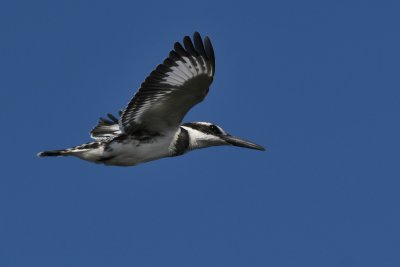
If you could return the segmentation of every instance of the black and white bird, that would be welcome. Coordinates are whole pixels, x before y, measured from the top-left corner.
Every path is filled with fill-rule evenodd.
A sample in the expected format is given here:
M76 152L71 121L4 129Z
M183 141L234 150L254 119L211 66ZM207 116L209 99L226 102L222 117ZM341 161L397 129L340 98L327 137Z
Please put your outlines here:
M144 81L125 109L119 112L119 118L107 113L108 119L102 118L90 134L95 141L66 149L45 151L38 153L38 157L55 156L74 156L87 161L108 165L129 166L162 158L182 155L192 150L213 146L230 145L259 150L265 150L262 146L230 135L219 126L206 122L181 123L185 115L194 105L199 103L207 96L215 71L215 60L213 48L209 38L205 37L203 41L199 33L195 31L192 42L191 37L185 36L182 44L176 42L173 49L163 63L157 66Z

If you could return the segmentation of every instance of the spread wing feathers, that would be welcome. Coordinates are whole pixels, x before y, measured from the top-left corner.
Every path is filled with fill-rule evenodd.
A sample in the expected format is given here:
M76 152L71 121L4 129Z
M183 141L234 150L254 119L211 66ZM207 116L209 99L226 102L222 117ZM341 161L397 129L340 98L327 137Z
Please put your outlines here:
M182 121L186 113L195 105L203 100L207 94L209 86L212 82L215 69L215 60L213 48L209 38L205 37L204 42L198 32L194 32L193 41L186 35L183 40L183 46L177 42L167 58L147 77L122 114L119 122L122 132L131 134L137 131L159 132L168 128L178 127Z
M119 134L121 133L121 131L118 122L118 118L113 115L109 112L107 115L108 119L100 117L98 124L91 130L90 135L94 140L100 141L108 139L114 137ZM119 116L121 116L122 112L123 111L119 111Z

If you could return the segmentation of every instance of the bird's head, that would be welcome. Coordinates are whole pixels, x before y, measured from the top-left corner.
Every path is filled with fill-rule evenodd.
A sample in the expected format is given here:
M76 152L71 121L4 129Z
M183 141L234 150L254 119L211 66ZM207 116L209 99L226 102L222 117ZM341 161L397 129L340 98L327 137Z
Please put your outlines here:
M265 148L261 146L243 139L233 136L229 134L220 127L212 123L206 122L193 122L189 123L186 123L181 126L185 127L188 131L191 139L191 145L190 143L192 149L214 146L226 145L230 145L252 149L264 151Z

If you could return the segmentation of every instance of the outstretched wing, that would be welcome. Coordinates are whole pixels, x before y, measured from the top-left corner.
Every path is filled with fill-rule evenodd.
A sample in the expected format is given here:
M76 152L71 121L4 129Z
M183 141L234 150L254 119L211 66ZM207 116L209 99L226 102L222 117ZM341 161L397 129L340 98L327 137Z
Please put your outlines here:
M115 136L121 133L121 131L118 122L118 118L117 118L113 115L109 113L107 114L108 118L107 119L103 118L100 118L98 124L91 130L90 135L92 138L98 141L106 140ZM123 114L120 110L119 115Z
M203 100L207 94L209 87L212 82L215 69L215 60L213 48L209 38L205 37L204 42L198 32L194 32L193 41L186 35L183 40L183 47L179 42L175 43L174 48L169 54L169 57L161 64L147 77L122 114L119 123L122 132L131 134L137 131L160 132L166 129L178 127L181 123L186 113L195 105Z

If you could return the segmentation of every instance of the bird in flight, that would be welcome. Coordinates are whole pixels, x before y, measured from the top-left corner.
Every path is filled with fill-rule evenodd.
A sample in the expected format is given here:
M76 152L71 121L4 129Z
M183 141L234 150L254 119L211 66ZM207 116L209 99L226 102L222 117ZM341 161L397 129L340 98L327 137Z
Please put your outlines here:
M119 112L118 118L109 113L106 118L101 118L97 125L91 130L90 135L95 141L70 148L59 150L51 150L38 153L38 157L57 156L74 156L87 161L108 165L125 166L131 166L166 157L180 156L192 150L214 146L229 145L259 150L266 150L261 146L231 135L217 125L207 122L198 122L182 123L183 118L192 107L202 101L207 95L215 73L215 60L213 47L209 38L202 39L199 33L195 32L192 39L186 35L183 40L183 44L176 42L173 49L163 63L157 66L144 81L125 109Z

